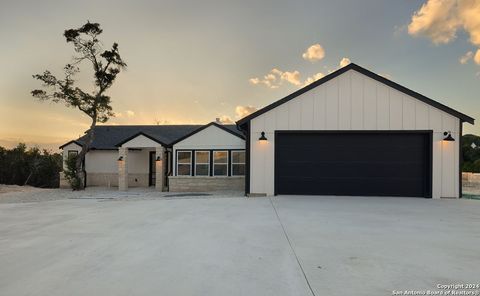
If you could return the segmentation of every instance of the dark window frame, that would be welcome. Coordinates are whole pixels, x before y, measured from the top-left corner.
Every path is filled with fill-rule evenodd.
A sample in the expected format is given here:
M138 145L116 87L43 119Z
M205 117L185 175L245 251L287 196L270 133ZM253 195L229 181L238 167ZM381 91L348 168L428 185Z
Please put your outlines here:
M176 176L191 176L193 172L193 164L194 158L193 160L194 151L190 150L177 150L176 153L175 161L176 163ZM189 174L179 174L179 170L178 169L179 165L187 165L187 163L180 163L178 157L179 157L179 153L183 153L185 152L190 154L190 161L189 165L190 167Z
M230 151L231 157L230 166L231 176L245 176L246 174L246 151L244 150L232 150ZM233 155L235 152L240 153L244 152L244 157L245 161L242 163L234 163L233 158L234 160ZM242 175L238 175L234 174L233 165L241 165L243 164L244 166L244 174Z
M210 176L210 168L211 162L210 157L211 159L211 154L210 150L192 150L192 154L193 152L195 155L194 168L193 175L196 176L201 176L206 177ZM199 152L206 152L208 156L208 161L205 163L198 163L197 160L197 153ZM207 175L197 175L197 165L208 165Z
M196 168L196 158L195 156L197 151L209 152L209 175L202 175L198 177L232 177L232 152L245 152L247 157L247 150L245 149L184 149L174 149L175 158L172 160L175 161L175 176L190 176L194 177L196 176L195 172ZM225 175L214 175L214 152L219 152L217 151L227 152L227 169L228 173ZM178 175L178 152L187 152L191 153L190 170L190 175ZM245 161L245 168L246 170L247 161ZM245 175L234 175L237 176L247 176Z
M69 158L71 154L75 154L73 155L78 156L79 153L78 150L68 150L67 153L67 158Z
M226 150L217 150L213 151L213 168L212 177L228 177L229 175L229 151L228 149ZM225 152L226 154L226 162L224 163L216 163L215 160L215 152ZM226 170L226 174L218 175L215 174L215 165L216 165L226 166L227 172Z

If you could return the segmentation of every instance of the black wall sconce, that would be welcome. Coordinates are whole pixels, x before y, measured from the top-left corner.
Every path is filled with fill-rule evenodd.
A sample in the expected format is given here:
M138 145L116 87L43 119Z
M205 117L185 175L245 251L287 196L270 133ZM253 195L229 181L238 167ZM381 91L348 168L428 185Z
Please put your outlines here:
M156 161L161 161L161 157L159 156L157 156L156 159Z
M123 161L123 156L120 156L118 159L118 161Z
M259 138L259 141L267 141L268 140L265 136L265 132L263 131L262 130L261 135Z
M444 137L443 141L455 141L455 140L451 135L451 131L448 131L444 132Z

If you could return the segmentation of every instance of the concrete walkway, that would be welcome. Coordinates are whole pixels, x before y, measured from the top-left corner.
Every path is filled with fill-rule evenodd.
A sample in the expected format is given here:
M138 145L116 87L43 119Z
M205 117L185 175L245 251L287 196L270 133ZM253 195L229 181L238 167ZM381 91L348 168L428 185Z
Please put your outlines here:
M324 197L301 197L290 196L271 199L263 198L207 198L136 200L67 199L47 202L0 204L0 295L313 295L391 295L392 290L421 289L435 289L436 284L478 282L480 233L480 202L471 200L433 200L406 198Z

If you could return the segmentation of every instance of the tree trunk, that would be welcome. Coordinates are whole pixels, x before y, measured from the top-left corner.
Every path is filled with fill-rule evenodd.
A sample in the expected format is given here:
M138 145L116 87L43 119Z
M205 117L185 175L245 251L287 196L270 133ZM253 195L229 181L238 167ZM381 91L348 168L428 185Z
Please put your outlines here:
M92 117L92 122L90 128L87 132L86 139L82 146L82 149L78 155L76 162L76 166L77 174L78 178L81 180L80 189L81 190L85 188L85 177L83 165L85 158L86 154L89 150L94 138L94 131L96 124L96 115L93 119Z

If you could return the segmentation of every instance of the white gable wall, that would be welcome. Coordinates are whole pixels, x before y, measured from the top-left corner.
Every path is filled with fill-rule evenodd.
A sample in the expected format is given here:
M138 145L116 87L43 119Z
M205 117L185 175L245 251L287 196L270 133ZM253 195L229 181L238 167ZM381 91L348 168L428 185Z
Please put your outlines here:
M238 137L214 125L208 127L173 145L173 159L175 164L176 158L176 150L206 150L223 149L227 150L232 149L232 150L237 149L241 150L245 149L245 140ZM176 175L176 165L174 165L174 170L173 175Z
M145 136L141 134L122 144L121 147L136 148L146 148L159 147L162 145Z
M259 193L274 194L274 147L275 143L274 134L275 130L433 130L433 183L432 194L433 198L448 197L459 197L459 141L460 119L394 89L353 70L349 70L335 78L251 120L250 167L250 193ZM451 142L442 141L444 131L451 131L456 141ZM268 143L263 143L258 140L262 131L266 133Z
M73 142L63 147L62 151L63 163L63 170L67 169L66 168L66 161L68 158L68 151L77 151L79 154L82 148L82 147Z

